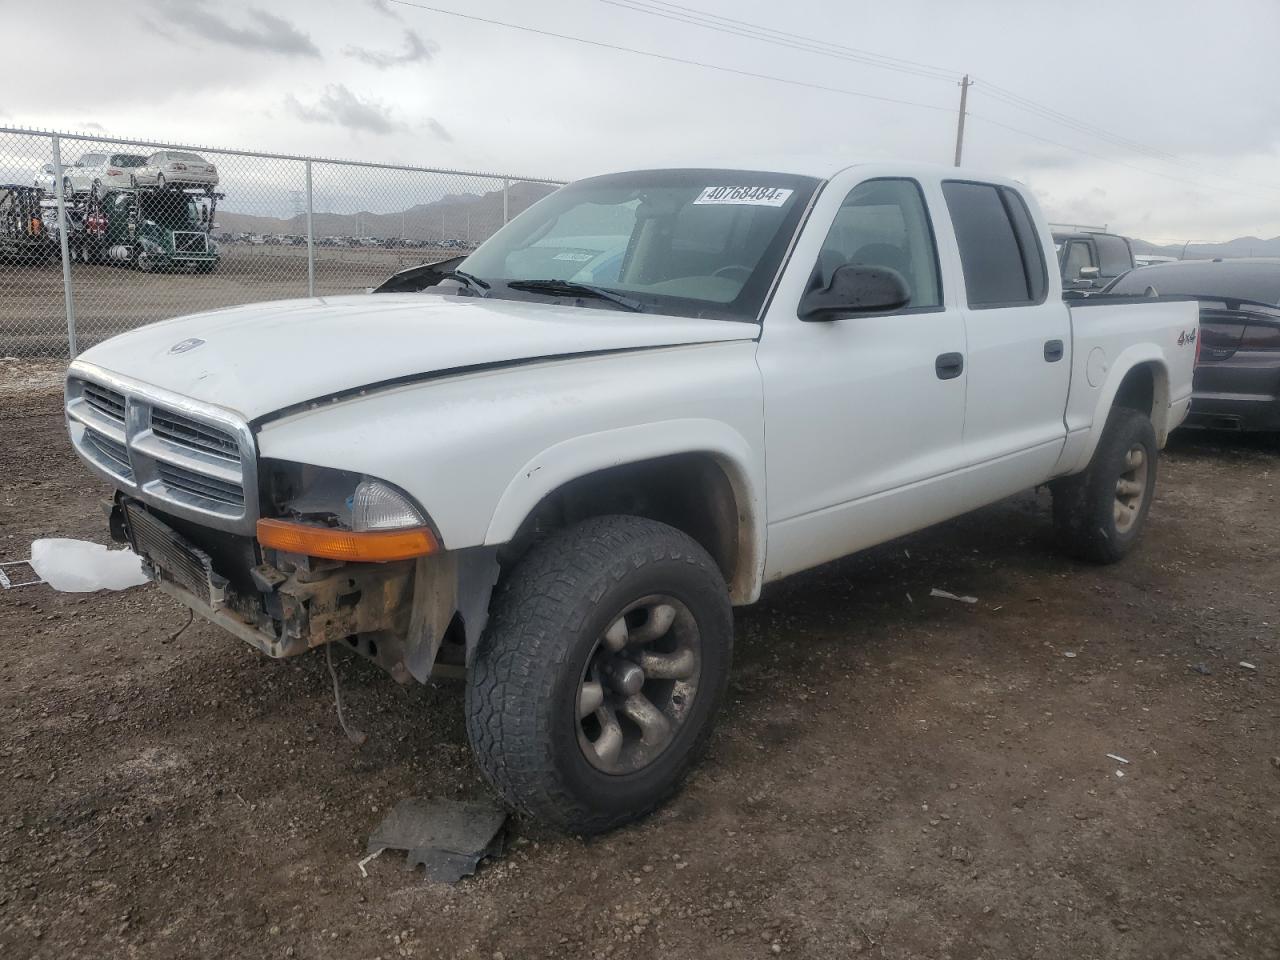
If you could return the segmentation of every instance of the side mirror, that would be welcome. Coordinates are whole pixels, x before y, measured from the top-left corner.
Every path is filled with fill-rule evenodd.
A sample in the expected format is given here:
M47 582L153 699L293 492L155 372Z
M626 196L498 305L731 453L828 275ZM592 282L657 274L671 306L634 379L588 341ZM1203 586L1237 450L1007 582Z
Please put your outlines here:
M829 284L807 292L800 301L799 319L809 322L831 321L861 313L871 313L895 310L905 306L911 301L911 294L901 274L889 268L857 264L846 264L834 269Z
M1079 279L1086 280L1095 280L1099 278L1100 274L1100 267L1094 266L1085 266L1080 268L1078 275Z
M55 172L55 166L51 163L45 163L42 168L43 173L52 176Z

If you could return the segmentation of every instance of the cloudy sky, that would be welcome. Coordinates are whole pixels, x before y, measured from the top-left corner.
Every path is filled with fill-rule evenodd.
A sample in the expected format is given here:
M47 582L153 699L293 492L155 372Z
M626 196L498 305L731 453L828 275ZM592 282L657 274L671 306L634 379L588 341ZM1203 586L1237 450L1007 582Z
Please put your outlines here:
M656 163L736 159L790 152L951 162L961 73L973 74L965 163L1014 176L1032 185L1052 219L1109 226L1151 240L1211 240L1280 234L1280 0L1077 0L1066 4L1044 0L681 0L426 0L413 4L382 0L62 0L56 21L78 27L50 34L49 6L30 0L5 0L5 26L12 36L50 39L6 46L6 74L29 80L0 89L0 123L276 151L566 178Z

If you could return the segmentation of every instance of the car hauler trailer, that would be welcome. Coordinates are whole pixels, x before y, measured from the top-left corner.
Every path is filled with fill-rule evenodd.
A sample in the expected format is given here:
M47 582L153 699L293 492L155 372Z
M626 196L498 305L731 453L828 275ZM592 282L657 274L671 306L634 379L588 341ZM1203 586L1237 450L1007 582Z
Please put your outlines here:
M41 188L14 184L0 185L0 259L26 263L45 263L58 254L57 245L46 225L46 216L41 204L44 194Z

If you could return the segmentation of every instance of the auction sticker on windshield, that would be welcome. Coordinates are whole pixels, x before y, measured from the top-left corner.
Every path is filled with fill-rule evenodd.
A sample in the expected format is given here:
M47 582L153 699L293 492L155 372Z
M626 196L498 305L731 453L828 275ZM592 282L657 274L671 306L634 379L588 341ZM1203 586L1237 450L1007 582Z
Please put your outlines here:
M782 206L793 193L793 189L762 186L726 186L707 186L693 203L697 205L715 204L758 205L776 207Z

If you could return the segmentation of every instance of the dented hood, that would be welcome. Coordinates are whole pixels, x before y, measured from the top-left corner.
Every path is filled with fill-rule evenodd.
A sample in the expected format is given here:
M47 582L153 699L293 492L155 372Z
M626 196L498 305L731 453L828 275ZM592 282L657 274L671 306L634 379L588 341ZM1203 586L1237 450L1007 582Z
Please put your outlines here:
M411 293L344 296L261 303L202 313L156 323L113 338L83 353L80 359L114 373L231 410L249 421L303 402L371 385L494 364L620 350L751 339L760 331L756 324L654 315L530 302Z

